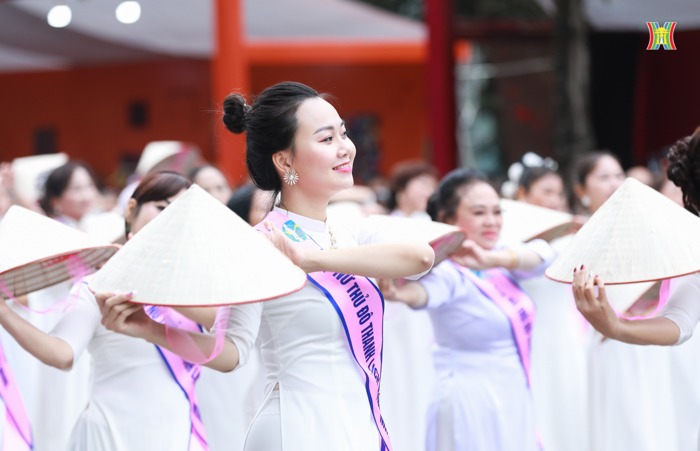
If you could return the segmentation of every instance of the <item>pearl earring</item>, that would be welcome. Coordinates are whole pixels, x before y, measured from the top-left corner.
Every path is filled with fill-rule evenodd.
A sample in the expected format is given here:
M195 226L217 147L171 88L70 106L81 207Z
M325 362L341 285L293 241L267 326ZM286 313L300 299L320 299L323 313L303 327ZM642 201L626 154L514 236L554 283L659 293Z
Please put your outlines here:
M295 185L299 180L299 176L297 172L292 168L289 168L283 175L283 179L286 184L292 186L290 185Z
M586 208L590 207L590 197L585 195L581 197L580 200L581 205L585 207Z

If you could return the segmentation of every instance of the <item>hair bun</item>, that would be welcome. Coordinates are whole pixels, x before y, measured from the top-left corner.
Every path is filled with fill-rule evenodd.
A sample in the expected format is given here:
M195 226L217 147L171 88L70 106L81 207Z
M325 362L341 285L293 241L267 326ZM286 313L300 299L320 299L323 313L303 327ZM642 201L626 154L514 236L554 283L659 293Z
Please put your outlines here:
M697 215L700 210L700 128L698 128L693 135L678 140L670 149L668 155L668 159L667 178L682 190L685 208Z
M243 133L246 129L247 121L246 122L247 116L251 108L246 102L245 98L239 94L231 94L225 98L223 106L223 121L228 130L237 134Z

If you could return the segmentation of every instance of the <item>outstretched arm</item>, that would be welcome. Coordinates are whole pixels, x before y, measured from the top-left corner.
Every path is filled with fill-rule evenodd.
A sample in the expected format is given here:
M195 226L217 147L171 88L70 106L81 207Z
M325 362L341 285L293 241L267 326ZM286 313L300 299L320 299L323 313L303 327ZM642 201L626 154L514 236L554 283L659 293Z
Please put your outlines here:
M334 249L329 251L303 249L299 246L295 245L277 228L267 223L268 237L278 249L286 255L298 266L308 273L319 271L329 271L368 277L381 278L402 278L426 272L431 268L435 257L433 249L428 244L410 243L391 243L369 244L351 248Z
M593 327L606 337L631 344L650 345L675 345L680 339L680 328L671 320L664 317L656 317L645 319L627 319L619 317L610 305L607 299L604 282L599 276L588 273L583 266L575 270L573 281L573 292L577 308Z
M24 349L45 364L63 370L68 370L72 368L74 359L74 355L72 347L65 341L60 338L52 336L40 330L13 311L4 301L0 301L0 324L20 345Z

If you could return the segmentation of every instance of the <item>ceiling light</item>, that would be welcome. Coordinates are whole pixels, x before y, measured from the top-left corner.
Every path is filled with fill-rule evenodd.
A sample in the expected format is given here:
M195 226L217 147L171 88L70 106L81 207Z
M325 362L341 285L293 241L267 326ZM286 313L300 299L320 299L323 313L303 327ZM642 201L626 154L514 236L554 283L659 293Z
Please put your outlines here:
M50 9L47 15L47 21L50 26L57 28L61 28L65 27L70 24L72 17L72 13L70 7L66 5L56 5Z
M136 22L139 20L141 13L141 7L138 1L124 1L118 5L115 11L116 17L119 22L126 24L131 24Z

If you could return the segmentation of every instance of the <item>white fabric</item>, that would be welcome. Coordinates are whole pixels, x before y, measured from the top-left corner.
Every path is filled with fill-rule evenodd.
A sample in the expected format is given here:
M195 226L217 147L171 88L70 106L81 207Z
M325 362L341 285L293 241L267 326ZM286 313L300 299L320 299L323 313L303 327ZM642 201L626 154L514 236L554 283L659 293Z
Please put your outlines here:
M531 394L514 340L511 325L507 317L497 304L486 296L449 261L444 261L419 281L428 293L428 309L433 325L437 346L434 356L438 377L429 414L426 447L427 451L476 450L503 451L537 451L538 447ZM530 276L541 275L550 259L546 259ZM455 436L447 443L445 429L451 430ZM534 249L541 244L529 245ZM524 274L510 273L514 277Z
M414 310L402 303L386 300L385 305L383 366L382 373L381 398L382 414L388 429L394 450L412 450L419 444L425 443L427 424L427 415L436 376L432 356L434 341L432 326L428 313L423 310ZM356 234L359 245L378 241L382 231L370 229L371 223L364 221ZM429 221L430 217L422 212L424 216L417 214L412 216ZM395 210L393 216L406 217L402 212Z
M258 407L263 401L265 393L265 370L263 366L259 350L254 347L245 366L239 370L228 373L224 373L204 367L196 386L196 391L203 423L205 427L210 451L242 451L247 429L255 415Z
M227 335L237 346L242 355L248 355L253 344L251 338L258 330L258 323L255 319L256 313L260 326L258 338L267 372L267 393L277 387L279 391L282 446L279 450L290 451L337 451L378 450L380 445L378 432L372 417L364 385L364 378L350 351L342 324L334 308L320 290L308 283L302 290L284 297L260 303L232 306ZM330 238L325 223L278 210L290 217L323 248L330 248ZM339 247L354 246L352 236L341 228L333 227L333 233ZM250 426L254 431L261 427L258 421L264 421L272 434L277 433L278 426L270 423L270 418L260 416L268 413L264 407ZM252 439L246 443L245 451L253 451L255 444Z
M588 451L587 405L588 401L586 369L586 323L576 308L570 285L554 282L547 278L541 276L527 280L523 280L520 284L533 300L537 308L532 334L531 365L531 384L534 402L536 422L544 451ZM553 249L561 250L567 239L564 238L551 242Z
M3 340L8 352L8 360L15 374L32 426L35 451L61 451L65 449L73 426L88 402L91 379L91 356L87 351L81 356L76 356L72 370L66 371L60 370L43 364L19 346L12 337ZM33 311L28 311L15 306L15 311L22 317L47 334L61 319L64 314L61 309L45 313L36 313L49 309L58 302L66 300L72 283L66 282L29 294L28 305Z
M84 283L75 284L73 291L78 297L76 304L70 309L52 331L52 335L60 338L70 344L77 359L87 348L92 356L92 372L93 380L89 402L75 426L68 449L76 451L126 451L156 449L187 451L190 432L189 403L155 346L145 341L109 331L101 325L101 315L93 295ZM52 450L61 449L54 446Z
M700 320L700 273L696 273L691 275L671 280L671 292L668 302L659 315L667 318L673 321L680 329L680 336L677 344L681 344L691 337L696 326Z

